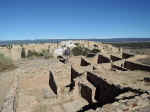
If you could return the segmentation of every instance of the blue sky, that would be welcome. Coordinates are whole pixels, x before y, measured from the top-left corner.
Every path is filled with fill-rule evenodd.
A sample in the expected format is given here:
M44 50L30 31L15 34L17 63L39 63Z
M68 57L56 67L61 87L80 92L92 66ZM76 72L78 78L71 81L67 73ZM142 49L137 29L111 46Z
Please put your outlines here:
M150 0L0 0L0 40L14 40L31 39L62 38L107 38L130 37L150 37Z

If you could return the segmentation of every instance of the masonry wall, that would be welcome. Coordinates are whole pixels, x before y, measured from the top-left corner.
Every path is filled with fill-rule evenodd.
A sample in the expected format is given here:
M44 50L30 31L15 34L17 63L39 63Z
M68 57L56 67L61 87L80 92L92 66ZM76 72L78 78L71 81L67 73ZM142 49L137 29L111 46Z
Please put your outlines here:
M99 55L98 58L97 62L98 64L105 63L110 63L110 59L102 55Z
M84 59L82 57L81 60L80 66L87 66L91 64Z
M126 53L122 53L122 57L123 59L127 59L134 56L134 55Z
M92 89L86 85L82 84L80 84L80 88L81 96L89 102L87 103L92 103Z
M72 81L77 77L82 75L80 74L76 71L75 70L72 66L71 68L71 81Z
M87 74L87 80L96 87L95 98L96 100L102 104L104 103L113 101L116 96L120 93L120 89L116 87L115 86L108 83L104 80L93 73L89 72Z
M112 62L121 60L121 58L111 55L110 57L111 57Z
M50 87L57 96L57 86L53 75L51 71L49 73L49 85Z
M13 48L9 48L5 47L0 48L0 53L1 53L15 61L19 60L20 58L21 60L21 51L22 51L21 47L17 46L13 46Z
M126 68L130 70L141 70L150 71L150 66L141 64L133 63L134 62L125 61L124 66Z
M127 69L119 66L113 65L112 66L113 71L114 70L127 71Z
M71 66L68 64L64 64L58 61L56 65L55 66L51 66L50 78L49 80L50 86L55 93L56 94L60 96L66 94L69 90L67 87L70 85L71 81ZM57 93L56 91L57 89Z

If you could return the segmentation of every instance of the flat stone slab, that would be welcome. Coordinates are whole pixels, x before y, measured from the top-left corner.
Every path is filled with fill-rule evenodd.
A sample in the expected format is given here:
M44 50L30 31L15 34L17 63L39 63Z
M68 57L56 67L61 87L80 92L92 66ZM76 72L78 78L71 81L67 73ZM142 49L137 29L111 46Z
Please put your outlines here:
M148 107L145 107L141 109L136 110L136 112L150 112L150 106L146 106Z
M53 112L65 112L61 105L57 105L55 106L52 107Z
M76 112L82 108L85 104L85 103L81 101L83 100L73 100L75 101L65 103L64 105L63 103L63 106L65 110L65 112Z
M51 89L47 88L43 88L43 90L42 88L43 96L45 99L56 98L56 96Z

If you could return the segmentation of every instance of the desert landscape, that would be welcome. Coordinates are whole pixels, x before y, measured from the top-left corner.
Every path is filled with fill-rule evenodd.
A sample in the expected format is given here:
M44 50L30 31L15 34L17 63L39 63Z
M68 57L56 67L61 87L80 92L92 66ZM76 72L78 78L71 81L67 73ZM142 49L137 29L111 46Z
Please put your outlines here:
M149 48L145 47L139 52L137 48L133 47L132 48L127 47L123 44L107 43L97 42L85 40L74 40L69 41L64 41L57 43L32 44L14 45L1 46L0 49L1 56L0 63L0 112L149 112L150 108L150 71L149 58L150 60Z
M150 0L0 0L0 112L150 112Z

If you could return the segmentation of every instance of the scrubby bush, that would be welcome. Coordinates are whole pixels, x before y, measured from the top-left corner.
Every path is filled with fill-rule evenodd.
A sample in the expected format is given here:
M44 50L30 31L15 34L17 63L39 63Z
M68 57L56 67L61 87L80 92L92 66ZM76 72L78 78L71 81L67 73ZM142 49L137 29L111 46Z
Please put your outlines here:
M85 47L77 46L78 47L74 47L72 50L72 54L75 56L77 56L81 55L86 56L90 53L98 54L97 53L101 51L98 49L94 49L90 50L90 49Z
M10 58L5 56L4 54L0 53L0 72L4 70L12 69L16 68L13 64L13 62Z
M49 50L43 50L40 52L35 51L33 50L34 51L29 50L28 53L28 58L31 57L44 57L46 59L52 58L53 56L50 52L49 54Z
M50 53L46 53L44 56L45 59L48 59L53 58L53 55Z
M80 46L80 43L75 43L76 46Z
M75 47L72 49L72 53L74 56L78 56L81 55L86 56L90 51L90 49L84 47L78 46L79 47Z
M33 56L37 57L41 56L41 53L37 53L39 52L29 50L28 53L28 57L35 57Z
M98 49L95 49L91 50L91 53L99 53L101 51Z
M41 56L42 56L46 59L53 58L53 55L50 53L49 52L48 48L47 50L42 50L41 54L40 52Z
M72 54L75 56L83 55L82 54L83 51L81 47L74 47L72 50Z
M87 48L83 48L82 54L83 56L87 56L91 51L91 50Z

